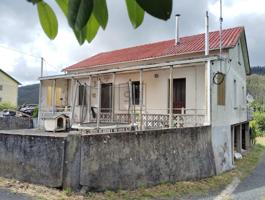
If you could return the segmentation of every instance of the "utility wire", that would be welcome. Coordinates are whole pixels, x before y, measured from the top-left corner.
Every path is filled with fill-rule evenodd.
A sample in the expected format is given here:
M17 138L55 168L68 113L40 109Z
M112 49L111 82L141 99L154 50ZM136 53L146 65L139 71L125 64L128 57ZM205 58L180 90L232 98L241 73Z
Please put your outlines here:
M39 59L41 58L41 56L37 56L32 54L26 53L22 51L18 50L8 47L1 45L0 44L0 48L15 52L19 53L20 54L27 55L25 56L33 57Z

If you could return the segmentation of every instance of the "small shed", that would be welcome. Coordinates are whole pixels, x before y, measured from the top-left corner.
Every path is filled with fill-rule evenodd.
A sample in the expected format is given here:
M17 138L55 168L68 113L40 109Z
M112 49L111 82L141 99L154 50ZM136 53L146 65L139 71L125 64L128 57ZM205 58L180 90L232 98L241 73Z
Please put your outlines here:
M64 114L56 113L47 113L43 116L44 124L45 131L50 131L54 132L61 131L66 131L68 127L69 117Z

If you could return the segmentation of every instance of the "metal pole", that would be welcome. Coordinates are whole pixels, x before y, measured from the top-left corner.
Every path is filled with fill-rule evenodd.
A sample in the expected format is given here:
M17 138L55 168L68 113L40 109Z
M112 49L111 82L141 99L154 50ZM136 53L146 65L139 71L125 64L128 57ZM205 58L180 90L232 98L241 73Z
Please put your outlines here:
M220 70L222 73L222 25L223 21L222 12L222 0L220 0L220 20L219 18L220 22L220 30L219 32L220 42L219 46L220 45L219 49L220 47Z
M169 83L169 126L170 128L173 127L173 66L170 66L170 73L169 80L170 78Z
M98 106L97 119L97 130L99 130L100 120L101 106L101 82L99 78L97 83L98 89L98 97L97 102L98 100L97 104L98 102Z
M139 101L140 105L140 130L144 129L143 128L143 116L142 118L143 110L143 69L141 69L140 72L140 97L139 99L140 103Z
M115 77L116 79L115 74L114 72L112 75L112 113L111 118L112 122L114 122L115 112Z
M211 82L210 79L211 81L210 65L210 61L207 61L205 64L205 93L206 111L206 123L209 124L211 123L211 92L210 94L211 86L210 87ZM205 55L208 56L209 54L209 20L208 11L206 12L205 23Z
M40 79L39 88L39 99L38 114L38 126L40 129L40 124L42 108L41 103L42 105L42 82ZM40 77L43 77L43 68L44 60L42 56L41 59L41 66Z

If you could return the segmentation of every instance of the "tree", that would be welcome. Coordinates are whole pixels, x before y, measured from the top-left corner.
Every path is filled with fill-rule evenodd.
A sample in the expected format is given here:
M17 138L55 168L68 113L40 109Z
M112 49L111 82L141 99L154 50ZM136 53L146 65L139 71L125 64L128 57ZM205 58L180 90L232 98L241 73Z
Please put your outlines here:
M81 45L86 41L90 43L95 37L100 27L104 30L107 26L108 20L108 10L106 0L55 0L67 19L69 25L73 31L80 45ZM143 22L145 13L147 13L156 18L164 20L168 20L172 12L172 0L125 0L127 7L128 15L132 25L135 28L139 27ZM44 0L26 0L32 3L37 6L40 23L44 31L49 38L52 39L56 38L58 31L58 21L56 15L51 6L47 4Z

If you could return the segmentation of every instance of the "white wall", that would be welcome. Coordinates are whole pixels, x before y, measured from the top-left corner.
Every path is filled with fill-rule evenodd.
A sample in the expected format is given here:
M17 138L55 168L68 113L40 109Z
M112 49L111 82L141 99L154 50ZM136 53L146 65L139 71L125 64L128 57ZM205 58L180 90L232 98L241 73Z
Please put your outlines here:
M246 73L242 54L241 43L234 48L229 50L229 52L224 56L228 56L228 59L224 63L222 72L226 74L225 83L225 106L217 105L217 85L212 84L211 100L212 104L212 135L213 147L215 155L217 172L220 173L229 169L231 169L232 165L231 140L231 125L243 122L247 120L246 87ZM220 71L220 62L216 61L211 66L212 73L212 77L215 72ZM234 80L236 80L236 95L234 92ZM234 105L234 94L237 98L236 107Z

